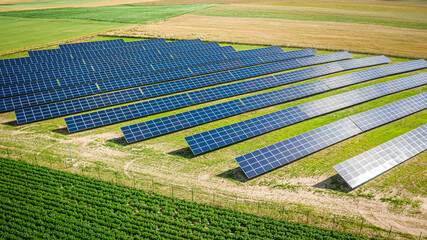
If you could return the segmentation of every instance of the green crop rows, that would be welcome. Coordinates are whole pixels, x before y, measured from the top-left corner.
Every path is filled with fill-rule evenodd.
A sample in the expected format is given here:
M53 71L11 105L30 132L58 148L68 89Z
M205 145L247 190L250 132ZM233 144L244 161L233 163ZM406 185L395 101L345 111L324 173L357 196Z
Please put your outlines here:
M189 201L176 199L128 187L65 172L58 171L21 162L0 158L0 227L0 237L8 239L29 238L54 239L234 239L367 239L358 236L320 228L298 223L290 222L229 210L215 206L201 204Z

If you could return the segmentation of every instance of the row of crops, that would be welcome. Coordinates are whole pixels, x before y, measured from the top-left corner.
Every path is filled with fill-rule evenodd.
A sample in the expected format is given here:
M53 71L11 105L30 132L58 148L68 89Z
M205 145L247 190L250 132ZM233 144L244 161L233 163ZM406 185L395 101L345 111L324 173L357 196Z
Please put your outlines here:
M215 206L171 198L137 189L69 173L33 165L23 162L0 158L0 238L13 239L31 238L42 239L222 239L366 239L358 236L298 223L290 222L238 212Z

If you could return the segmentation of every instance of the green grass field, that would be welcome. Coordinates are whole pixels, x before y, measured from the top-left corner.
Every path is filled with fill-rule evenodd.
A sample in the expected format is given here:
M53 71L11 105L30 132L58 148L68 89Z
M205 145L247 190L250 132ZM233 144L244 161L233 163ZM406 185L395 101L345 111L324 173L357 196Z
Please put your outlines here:
M0 46L0 51L15 49L54 42L86 35L96 32L127 25L134 24L141 24L158 21L166 19L204 8L213 6L213 4L195 4L193 5L175 5L155 6L133 5L123 5L107 7L87 8L70 8L20 11L4 12L0 12L0 32L2 44Z
M61 20L39 19L32 19L30 20L22 18L4 17L0 17L0 30L2 43L0 46L0 51L10 50L13 49L33 46L73 38L116 27L123 26L123 24L115 23L78 20ZM37 28L37 32L33 30Z

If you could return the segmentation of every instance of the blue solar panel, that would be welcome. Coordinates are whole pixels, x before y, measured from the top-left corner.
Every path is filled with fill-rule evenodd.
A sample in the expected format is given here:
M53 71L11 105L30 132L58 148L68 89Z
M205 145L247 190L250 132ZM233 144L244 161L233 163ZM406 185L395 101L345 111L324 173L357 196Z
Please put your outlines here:
M4 59L0 60L0 67L10 66L19 65L32 64L34 63L32 59L28 57L24 57L22 58Z
M193 102L188 102L187 106L199 103L222 98L230 96L270 87L280 84L272 75L271 77L267 77L228 85L220 86L213 88L190 92L189 95ZM151 102L155 102L157 100L153 100L142 103L127 105L126 108L136 106L143 109L143 111L135 112L125 115L120 121L128 120L134 118L145 116L149 114L159 113L153 110L147 111L147 109L153 109ZM78 131L86 129L88 128L85 126L97 127L113 123L109 120L104 121L96 119L93 119L89 116L94 115L89 113L79 116L79 118L84 118L85 123L76 127L72 127L73 131ZM171 104L161 109L161 111L170 110L186 106L181 104ZM122 114L122 107L118 107L110 110L112 114ZM65 118L66 124L67 121L74 122L77 116ZM102 110L97 112L100 114L108 110Z
M140 67L121 69L116 69L107 71L61 78L62 79L52 79L41 81L20 83L22 84L4 86L0 87L0 97L6 97L42 91L69 86L77 85L99 81L99 79L106 79L119 78L124 76L135 75L141 73L136 71L140 68L143 68L142 73L150 70L150 65ZM106 82L100 82L99 85L102 91L111 91L123 88L127 88L154 83L161 81L172 80L178 78L182 78L195 75L190 71L192 70L185 68L187 69L177 69L168 71L151 73L142 76L138 76L121 79L113 80ZM153 71L152 67L150 71Z
M427 107L427 92L396 102L336 121L332 123L302 134L241 156L235 159L247 177L251 178L294 161L356 135L372 128L370 127L365 129L360 127L358 120L363 118L363 122L376 122L375 127L400 118L416 112ZM403 114L394 114L398 110L406 112ZM379 118L384 118L384 114L386 121L378 121Z
M344 108L382 96L395 92L401 91L415 87L420 86L427 84L427 73L423 73L416 75L374 85L360 89L318 100L306 103L299 105L299 106L307 115L311 117L315 117L321 115Z
M11 109L11 107L16 106L20 106L19 108L31 106L31 104L35 105L39 104L48 103L53 99L59 99L63 100L71 97L67 97L67 95L62 94L62 91L53 90L35 94L30 94L26 95L9 98L4 99L0 107L0 111L4 111L16 109L19 107ZM252 54L266 54L272 51L277 51L277 49L267 48L265 49L259 49L259 51L249 50ZM71 95L74 98L80 96L90 95L89 92L83 91L75 92ZM29 98L33 98L34 95L39 99L35 102L31 102L25 101ZM153 64L152 67L157 68L163 68L162 64L156 65L158 64ZM20 104L16 105L11 102L21 102L26 104ZM91 87L95 87L95 84L90 84L85 86ZM248 56L246 51L241 52L244 56ZM221 56L228 58L230 58L227 53ZM54 98L51 97L56 94L58 94L58 97ZM240 57L236 54L233 54L232 57ZM61 79L60 83L65 84L64 82L67 82ZM184 64L192 62L185 60ZM70 82L73 80L71 79L67 81ZM303 53L306 50L302 50ZM308 55L310 51L307 51ZM292 52L289 54L292 55ZM80 95L77 94L80 92Z
M204 108L190 111L162 118L136 124L130 126L122 127L121 129L127 141L132 142L178 130L203 123L207 121L230 116L247 111L244 105L238 100L235 100L218 104Z
M218 43L212 42L214 43L209 43L192 46L168 47L156 49L145 50L142 48L134 47L124 48L124 52L120 52L120 49L113 48L115 49L93 51L73 52L51 55L35 56L31 58L38 62L49 61L56 61L85 59L86 60L95 59L99 59L102 61L106 61L103 59L107 59L112 57L127 58L133 58L138 57L142 55L149 57L150 56L155 56L159 54L174 54L177 52L189 51L209 49L216 49L220 48Z
M121 61L113 63L109 62L91 65L75 65L70 67L47 70L13 75L3 76L0 77L0 85L6 85L26 82L30 82L49 79L61 79L61 82L68 82L67 78L63 80L61 78L68 76L68 78L74 78L78 75L85 79L94 79L97 81L107 80L113 78L117 78L149 73L159 71L166 70L188 66L197 65L227 60L226 55L218 53L217 55L204 56L184 59L179 59L172 61L154 63L146 64L151 59L145 59L140 62L125 62ZM277 49L271 48L259 49L258 52L252 50L252 54L264 54L275 53ZM67 84L62 84L63 86L67 86Z
M247 109L247 110L251 110L268 105L268 104L273 105L271 104L279 103L279 101L286 101L291 100L315 93L319 91L325 91L329 89L326 85L321 82L313 82L302 85L300 88L295 87L284 89L277 91L269 93L271 94L266 93L253 96L241 99ZM126 140L128 143L140 140L145 138L147 136L141 134L137 128L130 128L131 133L127 134L124 134L126 139L129 136L132 138ZM156 122L155 121L146 127L155 129L157 128L156 124L162 125L165 118L161 118ZM197 125L218 119L206 118L208 119L201 120L197 122ZM335 69L325 65L324 67L332 71L339 71L343 69L341 68ZM168 132L167 128L157 135L163 134ZM322 71L314 71L323 75L326 72ZM154 134L150 134L149 137L157 136ZM178 130L180 129L169 129L172 131ZM198 110L203 112L204 108ZM192 125L181 127L191 127ZM134 137L134 135L138 135L138 138ZM263 100L268 99L267 102ZM263 97L256 97L261 96Z
M427 92L389 104L364 112L349 117L358 127L364 131L367 131L371 129L385 124L389 122L409 115L427 108Z
M71 44L67 44L65 48L63 47L59 49L35 50L37 51L28 51L29 57L36 56L49 55L53 55L64 52L65 49L73 51L78 50L80 50L79 45L80 47L84 46L91 47L91 48L95 47L102 47L103 49L110 47L120 47L124 45L125 43L123 39L118 39L114 40L101 41L91 42L81 43ZM61 45L64 46L66 45Z
M194 104L185 92L184 94L175 95L129 105L119 107L112 109L108 109L91 113L69 117L64 119L69 132L74 132L99 126L106 125L129 119L151 114L187 106Z
M235 159L247 177L251 178L294 161L324 148L344 140L362 132L350 119L345 118L343 119L291 138L238 157Z
M105 61L99 61L99 59L93 59L87 60L82 59L67 61L43 62L35 64L23 65L8 66L0 69L0 75L7 75L37 71L43 71L64 68L70 68L81 65L91 65L98 71L116 68L122 68L154 63L157 63L177 60L182 59L189 59L201 56L208 56L217 55L222 53L226 54L236 51L230 46L220 48L215 51L210 50L208 51L198 51L194 50L190 51L185 51L185 54L181 57L174 56L170 54L160 54L149 56L140 55L134 58L124 59L117 56L108 58L101 58ZM278 49L271 47L271 52L280 52Z
M344 180L348 183L351 188L354 188L365 183L398 165L413 157L427 149L427 124L422 126L393 139L345 161L334 166L334 168Z
M306 103L293 107L281 110L254 118L204 132L190 136L185 138L189 146L194 154L199 154L259 135L274 130L282 128L291 124L296 123L298 118L303 120L348 107L357 104L390 94L420 86L427 85L427 73L422 73L416 75L377 84L348 92L343 93ZM296 112L294 117L295 121L285 122L275 121L277 124L271 124L267 129L260 125L254 124L268 119L272 119L279 115L291 112L295 108L301 109L307 117L303 118ZM244 133L241 132L244 127Z
M88 97L86 98L78 99L70 101L59 103L50 104L44 106L49 106L49 109L60 109L60 113L64 114L64 115L72 113L71 110L76 109L80 110L82 108L66 107L72 104L73 106L78 105L86 105L87 100L93 97ZM190 80L192 83L203 82L201 79L206 79L211 81L216 80L217 82L224 81L230 81L236 79L227 72L223 72L221 73L215 74L216 78L212 77L214 75L207 75L202 77L196 77L197 81ZM29 109L17 110L21 113L16 116L25 116L27 117L18 120L19 123L26 123L28 119L35 121L44 119L44 115L40 114L34 117L34 112L36 108L42 108L40 107L34 107ZM148 90L146 87L141 88L141 90L144 94L143 98L153 97L160 95L165 93L163 92L156 92ZM175 92L187 90L185 87L198 87L194 84L190 86L191 85L183 85L179 89L176 85L168 91ZM97 97L99 102L109 103L109 95L98 95ZM135 99L131 98L127 100L126 98L120 98L124 101L120 102L123 103L131 101L135 101ZM92 105L97 108L107 106L107 105L96 104L98 105ZM46 114L46 116L51 116L51 114ZM177 82L183 83L183 80ZM116 92L116 94L120 94L120 92ZM207 82L208 85L212 83ZM342 57L341 55L336 57ZM106 99L103 101L100 99ZM86 106L84 109L87 110Z
M19 124L57 117L68 113L86 111L91 109L96 108L102 107L110 105L115 105L119 103L124 101L123 99L136 101L143 98L143 95L139 89L130 89L125 91L108 93L108 97L101 97L101 95L96 95L89 98L71 100L67 102L59 102L54 104L44 105L36 107L23 109L15 111L17 122Z
M241 99L242 101L249 110L253 110L257 109L262 108L284 102L297 99L319 93L330 89L323 83L319 81L308 83L301 85L288 88L281 89L276 91L259 94L244 98Z
M345 77L341 76L332 77L324 80L325 84L332 88L337 88L346 86L351 85L358 82L361 82L361 80L369 80L399 73L407 72L425 68L427 67L427 62L421 58L420 60L416 60L408 62L393 64L393 65L370 69L345 75Z
M226 127L216 129L187 137L185 139L188 144L195 155L212 150L213 149L249 138L281 127L290 125L294 123L302 121L308 118L298 107L292 107L266 115L245 121L239 122ZM231 127L234 131L228 131Z

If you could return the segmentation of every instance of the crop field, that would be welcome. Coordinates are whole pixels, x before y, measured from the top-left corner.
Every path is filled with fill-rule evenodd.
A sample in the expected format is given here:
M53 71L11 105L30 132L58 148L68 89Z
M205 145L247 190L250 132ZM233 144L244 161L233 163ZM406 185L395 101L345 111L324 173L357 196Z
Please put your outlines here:
M60 221L65 227L69 223L77 228L91 225L95 230L86 237L125 238L134 236L137 231L148 229L146 238L172 237L178 228L186 227L191 233L183 232L178 236L186 239L192 232L196 238L213 238L262 239L277 235L277 231L297 233L296 228L308 233L300 238L312 239L321 236L342 239L376 238L383 239L426 239L427 219L427 151L423 152L387 172L352 190L334 170L333 166L419 127L427 123L427 110L423 110L362 133L249 180L234 159L239 156L362 112L392 103L427 91L426 85L416 87L377 98L303 121L195 156L184 138L189 136L316 100L421 73L427 73L427 68L371 80L251 111L133 143L127 143L119 128L266 92L298 86L324 79L378 67L374 66L345 71L185 107L70 134L63 118L84 114L80 113L19 125L14 112L0 113L0 157L1 185L7 185L1 192L0 221L7 222L10 232L28 211L36 215L33 203L19 198L22 209L14 224L4 211L17 208L9 203L17 200L9 197L11 191L21 197L23 193L21 181L29 181L28 186L34 186L33 196L39 196L43 190L62 193L61 203L73 202L68 210L85 213L89 219L95 216L88 207L84 192L93 190L95 199L113 195L122 196L106 200L96 207L112 206L117 210L104 216L106 221L115 214L120 216L121 231L109 231L116 226L97 222L96 227L89 221L74 225L80 218L56 209L57 219L44 214L43 222ZM199 38L205 42L217 42L222 46L231 46L238 51L279 46L286 52L309 48L315 49L318 55L330 54L341 50L350 51L354 60L384 54L392 61L386 65L408 62L420 58L427 58L427 4L423 1L216 1L158 1L113 6L60 8L63 2L32 1L10 4L38 10L11 11L0 12L0 30L2 41L0 47L1 59L29 56L25 50L31 45L41 49L50 49L65 41L96 41L122 39L126 42L155 38L165 38L169 42ZM242 82L299 70L293 69L232 82ZM224 213L230 223L226 226L214 224ZM31 220L22 231L22 238L35 227ZM142 218L154 220L140 226L132 225ZM93 112L128 105L127 103L84 112ZM52 232L37 237L64 238ZM70 179L74 188L67 190L66 178ZM205 221L196 214L201 212L208 213ZM46 181L40 188L34 179ZM37 29L40 34L35 34L29 29ZM72 199L78 199L82 204L75 204ZM217 85L222 87L231 83L226 82ZM84 4L80 0L69 4ZM192 209L184 214L181 209ZM194 89L211 89L215 86ZM259 225L263 221L271 224ZM148 101L140 100L131 103Z
M0 191L0 222L2 226L0 230L0 236L7 238L21 238L62 239L66 238L81 239L157 239L161 238L170 239L265 239L269 238L282 239L296 238L301 239L325 238L330 239L367 239L353 234L345 234L338 231L327 230L303 224L290 222L233 211L214 206L175 199L133 188L123 186L27 164L22 162L0 159L1 180L4 185Z
M28 48L42 44L70 39L92 34L97 32L132 24L141 24L158 21L208 7L213 6L212 4L195 4L193 5L169 5L165 6L127 5L111 6L92 8L67 8L38 10L16 11L0 12L0 30L2 43L0 47L0 52L8 50L23 48ZM33 29L38 29L35 35ZM126 11L126 15L122 14Z

